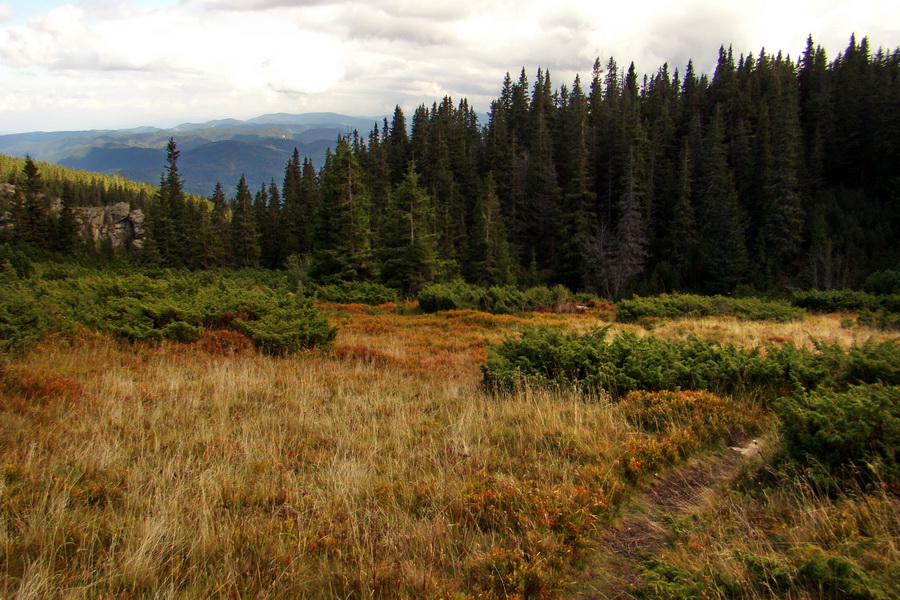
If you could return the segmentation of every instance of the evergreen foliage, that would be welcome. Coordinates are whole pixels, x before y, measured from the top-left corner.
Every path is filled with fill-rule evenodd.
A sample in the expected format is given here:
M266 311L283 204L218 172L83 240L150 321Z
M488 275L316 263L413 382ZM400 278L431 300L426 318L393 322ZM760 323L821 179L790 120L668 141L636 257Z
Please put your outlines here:
M318 225L314 239L314 263L312 269L316 277L325 282L360 279L365 280L371 279L374 274L374 266L372 253L372 231L370 227L371 199L364 183L361 167L346 138L339 138L334 154L329 154L322 172L322 200L317 221Z
M367 134L340 137L320 173L295 150L286 165L281 189L273 182L262 185L248 208L243 187L229 214L217 192L212 201L186 196L179 174L174 140L167 149L167 163L158 189L23 160L0 157L0 175L15 187L0 194L0 240L72 253L72 207L124 201L146 211L145 261L166 266L204 268L226 264L284 268L289 257L311 266L306 274L321 283L345 280L381 281L413 296L428 283L460 277L484 285L565 285L615 298L669 292L729 294L739 287L768 291L856 289L868 276L894 268L900 261L896 182L900 169L896 107L900 105L900 50L871 50L868 40L855 38L831 61L811 39L797 62L781 54L736 55L732 48L721 48L713 77L698 74L690 61L682 74L666 65L641 81L633 65L623 70L614 58L596 61L586 90L579 78L554 90L549 72L539 68L532 83L523 69L516 80L507 73L483 127L467 100L445 99L417 107L409 122L400 106ZM67 208L58 211L55 198L64 198Z
M237 186L236 195L232 208L231 233L231 253L234 266L242 268L258 267L260 253L259 234L256 219L257 215L253 211L252 196L244 177L242 176Z
M890 387L900 385L900 345L896 340L855 346L846 351L836 345L818 343L815 350L808 350L789 344L769 344L761 348L746 348L694 338L684 342L673 342L650 336L642 337L632 333L624 333L608 340L608 328L585 334L569 333L550 328L528 328L519 339L510 339L490 349L487 362L482 368L486 386L499 389L512 389L524 384L579 388L594 393L605 392L617 399L632 391L686 390L709 391L720 394L749 393L765 400L817 388L842 390L854 385L880 383Z
M383 224L382 236L384 249L381 253L381 278L387 285L402 290L408 295L414 295L427 283L437 279L440 269L437 253L437 237L433 230L435 214L431 199L420 186L414 163L410 164L402 180L391 190Z
M196 341L205 330L229 330L243 334L263 351L272 354L283 354L330 343L336 332L314 308L311 301L292 292L287 278L260 271L216 270L192 273L182 270L163 269L123 273L88 271L71 266L58 274L49 271L39 278L23 269L20 277L14 268L2 269L2 265L11 265L8 259L0 262L0 272L5 292L0 297L0 352L17 352L51 331L71 331L76 324L114 335L133 342L153 342L171 340L188 343ZM9 257L18 263L22 260L13 254Z
M853 386L844 391L822 391L793 398L785 402L782 411L785 454L825 490L858 486L868 487L882 483L897 485L900 481L900 459L896 453L900 442L900 386L876 384Z

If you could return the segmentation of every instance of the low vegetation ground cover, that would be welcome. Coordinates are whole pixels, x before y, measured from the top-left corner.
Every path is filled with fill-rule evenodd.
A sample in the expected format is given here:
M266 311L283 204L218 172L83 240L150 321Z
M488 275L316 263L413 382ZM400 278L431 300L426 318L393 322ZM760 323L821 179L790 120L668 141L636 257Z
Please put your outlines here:
M78 327L107 332L128 341L155 342L166 340L194 342L206 332L226 330L243 334L262 350L272 354L283 354L310 347L328 344L336 332L317 312L311 301L291 289L288 278L261 271L216 271L194 272L167 270L148 270L141 272L113 271L101 272L70 267L45 266L38 273L22 276L9 270L3 274L4 293L0 298L0 350L17 350L50 331L70 331Z
M619 301L617 305L618 320L622 322L633 322L643 324L652 324L663 319L694 317L699 318L711 316L732 316L742 320L751 320L784 322L802 320L805 314L804 308L782 301L768 301L753 297L737 298L721 296L703 296L691 294L663 294L655 297L637 297Z
M770 427L774 414L757 396L725 390L624 389L614 403L603 393L570 386L521 385L499 395L483 386L481 369L493 347L536 326L584 335L595 330L605 312L496 314L463 309L423 314L412 303L320 304L315 311L337 330L330 345L315 345L291 354L269 353L244 330L204 326L197 336L128 337L82 324L47 334L3 359L0 381L0 597L62 597L485 598L555 598L573 595L582 565L603 548L597 543L624 503L651 478L689 456L733 444ZM811 338L828 347L880 347L891 338L866 327L840 328L840 317L813 316L799 323L740 323L733 318L669 321L650 332L633 325L611 325L606 341L660 339L676 345L692 330L709 342L727 343L743 332L741 352L791 338L799 351L817 352ZM881 574L896 568L897 529L889 527L892 503L875 489L855 499L804 499L792 492L787 478L764 484L785 494L773 514L791 502L814 507L843 506L865 526L864 509L877 524L864 538L846 529L859 546L847 560L873 581L870 590L890 589ZM665 569L704 573L702 564L666 554L655 567L648 563L646 595L663 589ZM802 583L843 553L840 543L811 537L824 558L791 578ZM742 548L728 531L719 531L699 555L719 566L709 555L720 538ZM792 534L813 562L819 554L800 543L808 528ZM34 275L44 282L67 281L46 272ZM736 500L729 495L717 509L723 515Z

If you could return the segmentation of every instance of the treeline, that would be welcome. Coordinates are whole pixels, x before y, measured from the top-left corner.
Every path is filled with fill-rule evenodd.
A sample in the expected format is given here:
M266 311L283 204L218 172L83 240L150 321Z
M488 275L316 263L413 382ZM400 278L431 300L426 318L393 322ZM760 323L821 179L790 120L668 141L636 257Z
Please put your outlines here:
M157 194L157 188L148 184L131 181L116 175L106 175L75 170L44 162L35 162L41 177L41 191L53 198L62 198L67 183L70 188L69 192L75 206L105 206L124 201L135 208L144 208L150 205ZM0 154L0 180L14 186L24 184L29 177L24 168L28 159L17 158Z
M830 61L811 38L798 62L780 53L737 56L722 47L713 77L697 74L691 62L682 74L665 66L640 79L633 64L624 70L612 59L595 63L590 81L552 87L550 72L539 70L532 84L523 70L516 81L508 75L483 127L466 100L455 103L449 98L416 109L409 124L400 107L366 136L355 133L339 140L320 171L294 151L281 182L268 181L254 192L243 178L230 202L220 185L208 204L186 202L177 168L177 149L170 143L168 166L148 212L145 259L170 267L257 266L298 269L320 284L348 280L378 281L412 294L429 282L459 278L482 285L559 284L616 298L630 293L772 291L794 288L852 288L873 272L900 264L900 202L896 184L900 166L900 51L871 51L867 39L852 38L846 50Z

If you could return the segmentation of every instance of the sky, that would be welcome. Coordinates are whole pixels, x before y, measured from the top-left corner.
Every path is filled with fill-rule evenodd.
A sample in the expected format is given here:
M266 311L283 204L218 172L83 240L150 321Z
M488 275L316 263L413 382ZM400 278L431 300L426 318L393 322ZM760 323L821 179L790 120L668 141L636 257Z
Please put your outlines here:
M900 47L900 3L895 0L757 0L752 3L723 0L353 0L0 0L0 134L20 132L128 128L148 125L167 128L183 123L225 118L245 119L269 113L337 112L357 116L384 116L400 105L409 116L416 107L449 96L457 101L464 96L477 111L487 112L508 71L515 79L523 67L532 82L539 67L549 71L554 88L571 84L577 74L589 81L594 59L614 57L621 67L633 61L639 74L652 74L664 63L682 72L689 58L701 72L712 73L720 45L732 46L736 55L783 51L796 59L810 34L831 58L846 47L851 33L869 38L871 47Z

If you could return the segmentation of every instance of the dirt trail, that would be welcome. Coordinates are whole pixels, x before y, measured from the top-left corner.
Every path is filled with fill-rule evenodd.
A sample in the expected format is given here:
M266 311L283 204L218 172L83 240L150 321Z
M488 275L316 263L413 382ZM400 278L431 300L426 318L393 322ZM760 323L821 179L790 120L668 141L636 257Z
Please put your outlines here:
M572 597L584 600L623 600L634 598L633 587L640 582L639 564L641 557L654 554L661 549L668 535L668 528L665 521L666 516L687 514L702 507L704 497L714 493L718 487L731 481L748 455L752 455L754 449L749 444L740 451L728 449L717 455L698 458L658 478L646 490L633 500L623 514L603 537L597 552Z

